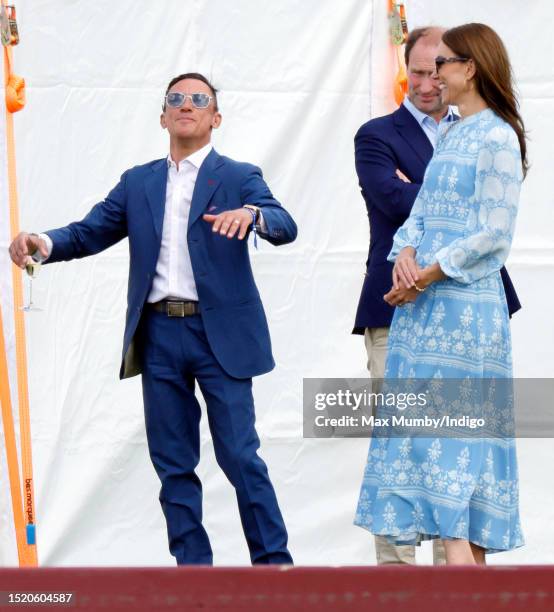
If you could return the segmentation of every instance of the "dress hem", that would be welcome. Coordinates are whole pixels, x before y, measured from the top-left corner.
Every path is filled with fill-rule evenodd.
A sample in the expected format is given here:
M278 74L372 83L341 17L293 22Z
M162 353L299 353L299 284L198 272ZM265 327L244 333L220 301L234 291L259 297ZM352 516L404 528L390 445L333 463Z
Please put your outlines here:
M380 536L385 537L390 544L397 546L403 546L407 545L420 546L422 541L428 541L436 539L459 540L465 540L473 544L481 547L485 550L485 554L489 554L501 552L507 552L522 547L525 543L520 541L510 547L491 547L476 539L465 538L448 534L432 533L420 531L416 532L416 537L408 540L401 540L393 534L380 533L376 533L368 526L355 520L353 524L368 531L375 536Z

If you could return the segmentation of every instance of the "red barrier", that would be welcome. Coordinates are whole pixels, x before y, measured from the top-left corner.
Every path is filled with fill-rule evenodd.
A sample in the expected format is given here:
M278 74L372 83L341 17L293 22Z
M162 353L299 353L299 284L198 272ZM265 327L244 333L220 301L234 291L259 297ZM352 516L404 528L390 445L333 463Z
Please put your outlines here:
M401 610L437 612L544 610L554 610L554 566L439 567L360 567L322 568L302 567L221 568L191 567L167 568L44 568L0 569L1 610L32 609L8 602L9 595L19 593L73 593L69 606L47 605L43 595L44 603L32 605L34 610L44 607L55 609L182 611L186 610L221 611L258 611L342 611L357 612L363 610L394 612Z

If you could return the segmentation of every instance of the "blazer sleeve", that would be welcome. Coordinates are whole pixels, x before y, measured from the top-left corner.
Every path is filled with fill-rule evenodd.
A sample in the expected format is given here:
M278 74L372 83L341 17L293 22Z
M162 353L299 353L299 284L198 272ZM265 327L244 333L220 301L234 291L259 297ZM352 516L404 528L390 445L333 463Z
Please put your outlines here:
M52 251L46 263L69 260L95 254L115 244L127 236L126 207L127 203L126 190L127 171L122 175L118 184L114 187L103 201L95 205L82 221L72 223L64 227L44 232L51 238L53 245Z
M245 176L241 184L240 196L242 205L253 204L261 209L265 226L265 232L258 232L259 236L276 246L293 242L297 236L297 226L292 217L274 197L263 178L261 168L249 165Z
M417 183L407 183L401 180L396 174L398 166L395 156L390 146L377 132L373 127L366 125L360 128L354 139L355 149L355 164L359 182L363 192L369 196L373 205L394 222L402 223L409 215L421 185Z

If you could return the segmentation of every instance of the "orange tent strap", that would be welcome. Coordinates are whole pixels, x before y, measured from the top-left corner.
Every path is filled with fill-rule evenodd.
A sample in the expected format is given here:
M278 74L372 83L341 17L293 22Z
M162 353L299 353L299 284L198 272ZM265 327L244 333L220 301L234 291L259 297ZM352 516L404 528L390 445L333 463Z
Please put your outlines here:
M24 551L26 544L22 497L19 468L12 409L4 333L1 306L0 309L0 400L7 461L13 514L15 526L18 555L20 565L24 565Z
M22 471L22 478L24 485L23 497L25 501L24 520L30 533L34 536L35 524L34 482L33 476L30 422L27 370L27 361L23 313L20 308L23 301L21 271L16 266L12 266L13 295L15 327L17 381L20 427L20 440ZM10 222L10 227L12 239L19 233L19 213L18 206L13 113L6 109L7 166ZM26 538L20 550L18 541L18 552L21 566L34 566L38 565L36 544L28 544ZM11 60L11 47L4 47L4 68L6 76L10 74Z

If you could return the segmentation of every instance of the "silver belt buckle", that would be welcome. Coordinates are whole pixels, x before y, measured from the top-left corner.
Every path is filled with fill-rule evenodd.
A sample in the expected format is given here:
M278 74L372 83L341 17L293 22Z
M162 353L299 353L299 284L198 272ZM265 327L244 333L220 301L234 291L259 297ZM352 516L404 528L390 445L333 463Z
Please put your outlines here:
M169 301L167 304L167 316L172 317L185 317L185 302L173 302Z

